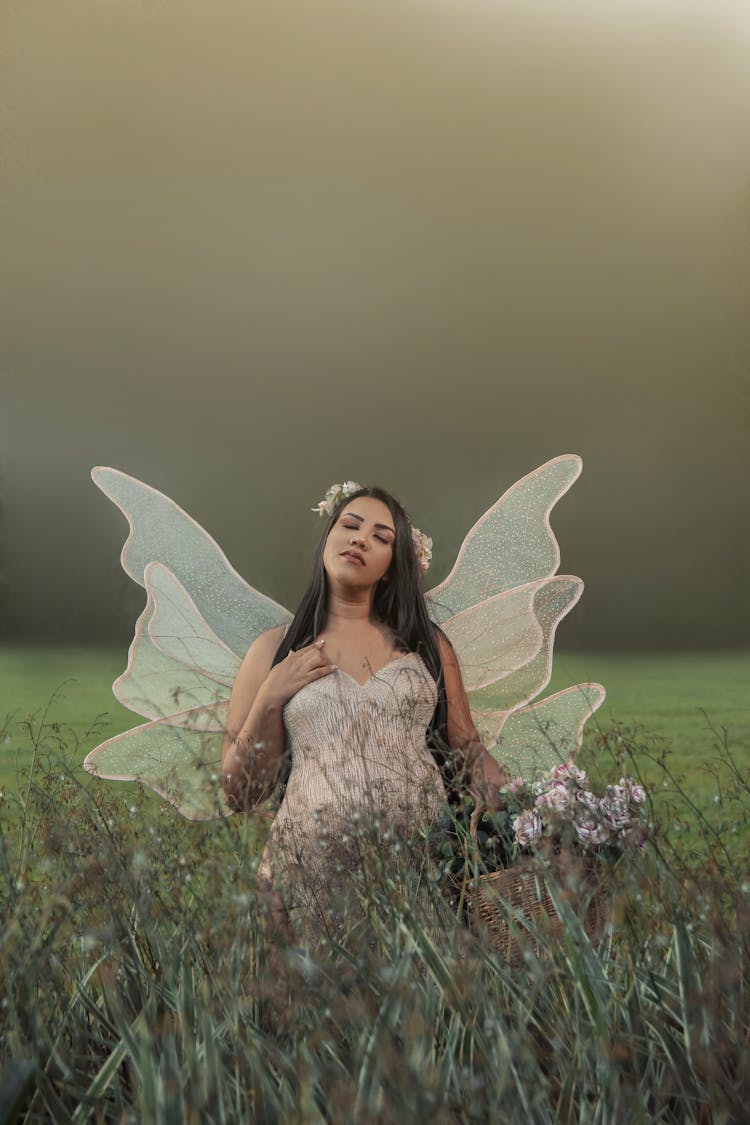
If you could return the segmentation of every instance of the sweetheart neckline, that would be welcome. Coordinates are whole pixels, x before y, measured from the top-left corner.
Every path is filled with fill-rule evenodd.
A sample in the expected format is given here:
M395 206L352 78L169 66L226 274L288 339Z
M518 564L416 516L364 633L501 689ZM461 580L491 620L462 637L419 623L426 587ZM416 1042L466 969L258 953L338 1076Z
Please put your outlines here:
M358 681L352 674L337 666L336 671L347 677L360 689L364 689L381 676L385 670L408 659L413 658L417 660L426 669L424 662L419 654L414 652L408 652L387 662L378 670L372 674L363 682Z

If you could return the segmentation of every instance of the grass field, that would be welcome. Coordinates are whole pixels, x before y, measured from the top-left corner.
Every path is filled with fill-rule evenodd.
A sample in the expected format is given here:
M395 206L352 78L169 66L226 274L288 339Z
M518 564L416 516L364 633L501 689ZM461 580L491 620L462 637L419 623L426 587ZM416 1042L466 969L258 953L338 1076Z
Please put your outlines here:
M681 766L697 772L725 733L729 745L742 760L750 763L750 652L720 652L703 654L556 654L550 686L541 694L546 695L578 682L597 681L607 689L607 700L587 725L587 732L610 729L617 723L638 724L646 731L670 740ZM48 719L73 729L81 740L82 751L142 720L120 705L112 694L111 684L124 668L126 653L116 649L89 647L62 648L0 647L0 723L8 718L0 776L6 784L15 770L14 753L23 744L22 727L23 720L48 708ZM87 738L86 734L96 720L96 732Z
M723 725L738 739L750 744L750 651L706 653L613 655L556 653L548 694L580 681L600 681L607 690L607 698L594 721L605 727L616 721L628 723L636 721L669 738L688 738L696 749L703 745L702 710L707 712L714 725ZM53 719L84 729L96 714L107 712L108 734L124 729L131 723L131 713L119 705L111 693L111 683L125 667L126 653L118 649L90 647L75 648L0 646L0 712L21 718L45 705L56 692Z
M573 654L561 652L555 656L552 679L543 696L582 681L600 681L608 691L605 703L587 724L584 755L587 767L611 775L613 765L595 754L596 734L612 730L618 723L637 730L644 738L654 735L667 741L669 768L704 813L715 812L718 781L707 768L724 746L743 770L750 768L750 652L727 652L696 654L643 654L639 655ZM59 723L82 762L85 753L100 741L142 721L120 705L111 693L111 683L124 668L125 652L108 648L56 648L0 647L0 723L5 722L0 763L0 785L13 789L18 771L28 759L29 738L23 723L33 714L39 719L47 708L47 721ZM642 767L648 779L656 780L656 769L645 758Z
M747 654L624 657L559 654L547 694L580 681L600 681L609 697L589 725L582 756L587 768L614 779L633 768L651 781L654 819L649 844L613 870L600 863L608 921L601 942L587 937L578 914L589 889L569 869L560 883L549 882L563 929L535 928L520 970L458 915L449 917L438 887L428 915L416 868L402 886L381 864L380 839L363 869L369 881L358 884L367 913L333 947L309 950L266 939L264 903L256 888L257 829L253 816L193 824L130 787L98 782L76 768L93 744L139 721L112 700L110 682L122 669L124 654L107 650L0 649L1 788L0 869L3 939L0 943L0 1105L12 1107L2 1120L300 1122L434 1121L438 1125L499 1121L603 1123L625 1121L688 1125L744 1120L750 1096L750 880L748 876L750 780L750 708ZM32 772L30 729L53 751L57 742L74 770L59 769L44 751ZM618 746L631 756L617 762Z

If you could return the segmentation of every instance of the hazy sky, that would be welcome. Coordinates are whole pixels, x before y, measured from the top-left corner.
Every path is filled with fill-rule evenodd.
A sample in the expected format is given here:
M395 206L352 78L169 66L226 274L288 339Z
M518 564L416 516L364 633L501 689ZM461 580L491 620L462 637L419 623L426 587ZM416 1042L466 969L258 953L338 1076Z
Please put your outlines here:
M144 597L118 570L126 523L88 479L92 464L113 464L168 492L211 531L247 579L291 606L301 592L319 525L310 511L331 481L350 477L389 486L435 540L434 578L443 577L469 524L514 480L558 453L580 452L585 473L554 512L564 571L585 578L584 599L560 628L558 643L587 648L702 648L749 643L750 254L750 39L746 4L664 2L573 4L251 2L27 0L0 4L0 125L2 249L0 460L3 627L8 637L127 639Z

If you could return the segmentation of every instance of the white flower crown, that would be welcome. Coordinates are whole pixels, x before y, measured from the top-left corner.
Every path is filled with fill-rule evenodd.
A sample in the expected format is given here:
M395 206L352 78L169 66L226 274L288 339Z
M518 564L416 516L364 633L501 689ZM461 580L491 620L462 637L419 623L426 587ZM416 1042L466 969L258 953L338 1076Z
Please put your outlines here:
M359 491L362 486L356 482L350 480L340 484L336 483L330 486L324 497L312 511L316 512L321 516L330 516L338 502L349 497ZM432 539L426 535L419 529L410 523L411 533L414 551L420 572L424 574L429 568L432 552Z

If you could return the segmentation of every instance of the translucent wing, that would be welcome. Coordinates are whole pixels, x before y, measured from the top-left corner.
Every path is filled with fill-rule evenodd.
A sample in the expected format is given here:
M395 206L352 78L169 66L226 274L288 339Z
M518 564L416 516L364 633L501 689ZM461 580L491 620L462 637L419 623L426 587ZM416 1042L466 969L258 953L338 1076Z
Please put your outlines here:
M180 582L162 563L149 563L144 571L148 602L138 621L126 671L112 686L115 694L126 706L153 720L106 741L90 752L83 765L90 773L113 780L135 780L147 785L171 802L186 818L206 819L227 814L218 782L229 692L241 661L210 629Z
M555 630L560 621L581 597L583 582L575 576L555 576L560 560L559 546L548 521L552 507L578 477L583 465L578 455L563 455L549 461L514 484L470 530L461 547L455 564L445 581L430 592L433 613L456 650L475 723L486 745L495 747L502 764L524 763L528 773L535 759L543 770L557 763L560 753L578 749L583 724L605 697L600 685L581 685L526 707L550 681Z
M556 576L529 583L489 599L449 619L442 627L459 656L464 682L472 709L502 708L509 711L535 697L550 679L554 632L559 622L580 597L583 585L580 579L570 576Z
M182 586L167 568L158 563L151 563L145 568L144 577L148 598L146 606L137 623L126 670L114 683L113 692L122 704L145 718L156 719L168 717L176 726L178 714L227 699L240 664L239 657L230 651L209 628Z
M465 537L452 570L443 582L429 592L434 620L441 624L453 616L503 591L556 573L560 562L559 546L550 526L549 515L553 506L579 476L582 468L581 457L574 455L559 455L513 484L476 523Z
M188 819L203 820L228 815L219 781L223 727L226 720L227 702L197 708L133 728L106 741L89 754L84 763L86 769L96 776L107 779L137 781L149 786L172 804Z
M137 780L155 789L187 817L199 820L227 814L217 782L229 694L245 650L261 632L287 622L291 615L280 605L253 588L238 575L214 540L186 513L165 495L123 472L98 467L91 472L95 482L125 515L131 528L120 558L125 571L147 590L147 604L137 623L126 670L113 684L114 693L125 706L151 721L117 736L93 749L84 762L86 769L99 776L117 780Z
M595 683L582 683L563 690L531 705L511 712L487 713L477 716L479 731L492 754L514 777L523 776L530 779L539 774L547 774L556 764L572 759L581 747L584 724L601 705L606 694L602 685Z
M198 672L230 688L239 668L239 659L210 628L183 586L172 572L161 563L149 563L144 574L147 587L152 592L154 611L148 627L149 638L168 659Z
M92 470L92 478L97 485L121 510L129 522L130 532L121 553L122 568L140 585L145 585L144 573L147 565L154 561L163 563L178 579L213 632L235 653L242 654L261 632L287 622L291 616L286 609L251 586L235 571L217 544L199 524L168 497L133 477L112 468L98 467Z
M92 774L113 780L136 780L154 789L189 819L207 819L228 814L218 782L230 687L241 661L210 630L182 585L163 564L148 563L143 574L149 600L137 624L126 670L112 688L123 704L154 721L140 725L97 746L85 759L84 766Z

